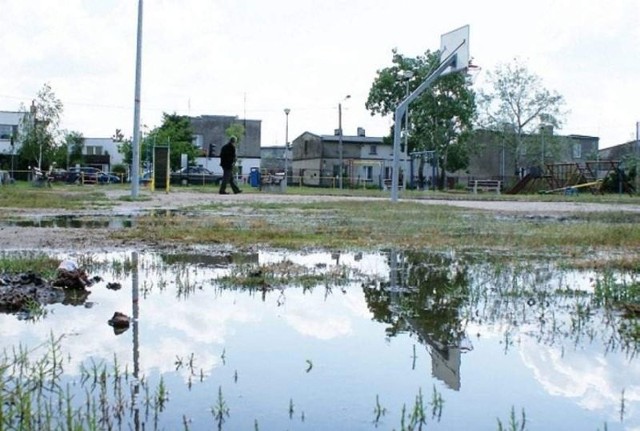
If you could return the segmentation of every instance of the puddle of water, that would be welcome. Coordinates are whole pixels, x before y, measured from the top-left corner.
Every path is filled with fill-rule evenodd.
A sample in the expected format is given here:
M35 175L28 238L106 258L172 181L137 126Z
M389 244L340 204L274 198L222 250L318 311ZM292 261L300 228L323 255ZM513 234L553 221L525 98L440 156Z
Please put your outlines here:
M41 228L82 228L86 229L107 228L114 229L129 228L135 225L135 217L146 215L151 217L166 218L178 215L192 215L195 213L181 210L164 210L151 210L141 211L137 210L119 214L111 214L102 216L96 215L89 216L83 215L56 215L54 216L40 215L28 218L22 218L18 220L0 220L0 227L9 226Z
M14 226L18 227L41 228L69 228L73 229L82 228L94 229L103 228L109 228L116 229L133 227L133 220L129 217L122 217L106 216L102 217L94 216L90 218L79 216L39 216L34 218L15 220L4 220L0 221L0 227Z
M386 252L370 254L292 253L263 252L247 255L200 255L112 253L91 255L91 274L102 277L83 306L47 305L47 315L36 322L20 320L13 314L0 315L0 347L35 346L47 341L51 334L67 334L62 342L65 377L77 391L78 406L83 404L82 369L93 363L113 364L115 354L120 367L157 384L162 379L171 396L157 422L160 429L182 429L186 417L190 429L213 429L217 424L212 412L222 399L228 410L222 429L401 429L421 397L427 430L497 429L498 418L506 428L513 407L517 420L524 408L528 429L604 429L632 429L640 427L640 365L609 321L613 318L593 309L581 318L577 312L593 290L593 274L585 272L561 272L545 264L520 269L468 263L454 256ZM306 287L273 285L246 289L220 281L242 266L266 267L285 261L302 266L313 274L346 273L349 280ZM138 318L126 332L116 336L107 322L116 310ZM154 429L154 417L142 411L138 423L128 416L125 428ZM557 289L576 290L581 294L545 295ZM108 282L119 282L123 288L114 291L105 287ZM439 412L437 398L444 400Z

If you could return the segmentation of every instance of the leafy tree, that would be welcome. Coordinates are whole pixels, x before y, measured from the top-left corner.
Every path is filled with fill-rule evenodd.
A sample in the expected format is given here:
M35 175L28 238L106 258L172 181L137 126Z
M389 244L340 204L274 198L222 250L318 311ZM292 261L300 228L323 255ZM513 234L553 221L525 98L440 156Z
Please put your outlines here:
M440 174L439 187L444 188L445 170L452 171L466 168L469 162L468 151L475 108L475 96L465 75L460 73L453 73L441 77L426 91L409 105L409 121L408 152L429 150L436 151L439 166L444 167ZM439 53L427 51L424 55L413 58L403 56L394 48L392 58L392 66L379 70L370 90L366 106L372 115L388 115L394 113L397 106L407 96L407 91L412 92L422 83L439 64ZM392 141L393 127L387 140ZM408 79L403 79L404 76L412 76Z
M170 150L170 167L173 171L181 167L181 154L187 154L189 164L193 163L195 158L202 155L202 149L193 145L193 133L189 117L180 115L163 113L163 120L162 125L144 134L140 142L140 156L141 162L145 165L151 162L153 157L152 152L154 146L169 146ZM125 163L132 164L132 138L125 139L121 129L117 129L112 139L117 142L118 152L122 154Z
M19 130L19 141L21 145L18 151L19 164L23 167L34 164L41 168L45 165L52 163L57 147L61 146L60 139L61 133L59 129L61 115L63 111L63 104L56 96L49 84L45 83L38 92L28 111L23 105L20 110L24 113Z
M548 132L549 126L559 128L563 121L564 114L562 110L564 103L564 99L559 93L544 88L540 77L532 73L527 69L526 65L515 59L512 63L497 66L493 72L487 72L487 83L491 90L479 92L479 126L503 135L504 141L513 152L517 165L522 166L532 162L533 158L526 155L535 153L537 159L538 149L543 138L550 152L559 144ZM527 135L540 133L540 139L526 139Z
M127 164L127 165L131 165L132 161L132 138L126 138L125 140L125 135L123 134L121 129L117 129L112 137L113 142L115 142L117 147L118 153L123 154L123 162Z
M69 167L78 164L83 164L83 151L85 140L83 134L74 130L65 135L65 147L58 152L64 156L63 158L57 157L56 160L59 166L65 166Z
M163 113L163 121L161 126L152 130L143 140L141 147L141 159L145 159L152 160L151 151L154 146L169 146L170 150L170 164L172 171L181 167L181 154L187 154L188 159L188 163L193 163L196 157L202 155L202 149L193 145L193 132L189 117L180 115Z
M240 145L240 143L245 134L245 128L242 124L238 123L232 123L225 131L225 133L229 139L231 136L235 136L237 139L236 145Z

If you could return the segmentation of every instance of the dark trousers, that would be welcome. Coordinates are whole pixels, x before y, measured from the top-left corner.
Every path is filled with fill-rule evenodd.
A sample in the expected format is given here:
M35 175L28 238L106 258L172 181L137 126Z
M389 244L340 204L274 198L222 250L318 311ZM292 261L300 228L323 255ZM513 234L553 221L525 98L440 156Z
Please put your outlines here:
M235 181L233 174L233 168L223 168L223 175L219 191L222 193L225 193L227 184L229 184L232 189L234 193L238 193L240 189L238 187Z

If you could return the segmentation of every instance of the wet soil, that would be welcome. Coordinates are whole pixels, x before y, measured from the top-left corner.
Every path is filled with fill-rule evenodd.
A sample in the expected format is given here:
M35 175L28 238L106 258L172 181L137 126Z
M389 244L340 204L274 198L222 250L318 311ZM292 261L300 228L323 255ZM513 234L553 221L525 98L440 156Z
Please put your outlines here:
M347 200L358 201L389 199L364 197L254 193L232 194L222 196L215 193L194 192L187 190L173 190L169 193L141 191L138 199L134 201L121 199L132 194L127 190L107 190L107 197L113 205L110 209L89 209L78 212L55 209L19 209L3 208L4 215L13 214L26 217L72 215L133 215L152 210L174 210L196 206L212 202L226 204L230 206L249 201L257 201L263 203L308 202L331 202ZM97 228L75 229L32 227L6 226L0 228L0 245L2 249L21 250L43 249L56 250L96 251L135 247L140 249L159 246L153 239L142 240L135 242L125 242L108 239L107 229ZM573 202L530 202L508 201L469 200L418 199L426 205L447 205L478 210L492 211L498 214L528 216L556 216L579 212L624 211L640 213L640 205Z

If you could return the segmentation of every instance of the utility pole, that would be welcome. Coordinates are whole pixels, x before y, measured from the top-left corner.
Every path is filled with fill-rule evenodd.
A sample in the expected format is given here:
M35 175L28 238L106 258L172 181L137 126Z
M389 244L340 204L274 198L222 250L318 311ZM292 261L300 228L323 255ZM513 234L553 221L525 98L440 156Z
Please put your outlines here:
M342 119L342 102L340 102L338 106L339 122L338 124L339 128L339 185L339 189L343 189L343 142ZM343 101L348 99L352 96L348 95L343 99Z
M288 119L290 111L290 108L285 108L284 111L286 116L285 137L284 163L284 189L286 190L287 185L288 181L288 152L289 148L288 129Z
M139 186L140 143L140 115L141 71L142 32L143 14L143 0L139 0L138 5L137 41L136 60L135 83L134 108L134 121L132 151L132 182L131 197L135 198L138 196Z
M339 189L343 189L343 153L342 130L342 105L343 104L339 103L338 108L339 120L338 124L339 138Z

